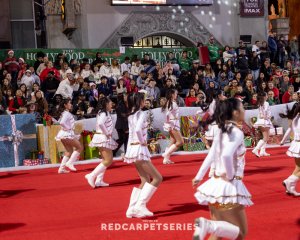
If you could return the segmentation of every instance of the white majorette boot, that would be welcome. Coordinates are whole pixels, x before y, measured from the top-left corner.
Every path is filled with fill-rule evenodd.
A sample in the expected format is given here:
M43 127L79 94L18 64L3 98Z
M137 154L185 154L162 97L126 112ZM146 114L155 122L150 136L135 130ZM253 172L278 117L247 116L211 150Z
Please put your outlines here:
M168 148L167 148L164 154L161 155L164 157L163 164L173 164L174 162L170 160L170 157L173 152L177 149L177 146L174 144L173 144Z
M80 152L76 151L74 151L71 156L68 162L66 162L66 167L67 167L72 171L77 171L77 170L74 166L74 162L77 160L80 155Z
M143 187L140 193L139 199L134 207L134 217L141 218L151 216L153 216L153 213L148 210L146 206L146 205L150 200L157 189L158 188L154 186L149 183L146 182Z
M89 174L85 175L85 177L87 180L89 184L92 188L94 188L96 187L96 183L98 183L98 185L102 185L100 184L103 178L104 172L106 171L106 167L101 163ZM98 176L100 176L99 180L98 177ZM97 181L96 179L97 177Z
M141 189L134 187L131 194L129 206L126 212L126 217L128 218L132 218L134 215L134 208L139 198L141 191Z
M196 228L194 233L193 240L204 240L207 234L212 234L217 237L229 239L233 240L237 238L240 232L239 227L225 221L212 221L201 217L195 220Z
M108 187L109 185L109 184L103 181L104 176L104 172L103 172L99 174L96 179L95 186L98 187Z
M299 177L296 176L292 174L288 178L283 181L283 184L286 189L286 193L289 195L295 196L298 197L300 196L300 193L296 191L296 185L299 180Z
M261 141L260 139L256 146L253 150L252 153L256 155L258 157L260 157L259 151L262 147L264 143L264 142L261 138Z
M265 141L262 147L261 146L260 156L270 156L270 154L266 152L266 143Z
M64 156L61 162L61 164L58 171L59 174L68 173L71 171L66 170L65 166L67 161L69 160L69 157L65 156Z

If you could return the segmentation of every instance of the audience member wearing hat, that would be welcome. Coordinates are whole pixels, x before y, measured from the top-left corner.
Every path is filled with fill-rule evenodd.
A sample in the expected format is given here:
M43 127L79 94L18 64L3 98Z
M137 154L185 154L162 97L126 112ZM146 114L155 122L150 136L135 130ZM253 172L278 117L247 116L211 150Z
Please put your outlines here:
M8 52L8 56L4 61L3 63L4 69L8 71L8 73L10 73L12 77L12 81L11 83L15 89L16 87L17 89L17 82L18 72L20 69L20 65L16 58L14 56L14 52L13 50L9 50Z

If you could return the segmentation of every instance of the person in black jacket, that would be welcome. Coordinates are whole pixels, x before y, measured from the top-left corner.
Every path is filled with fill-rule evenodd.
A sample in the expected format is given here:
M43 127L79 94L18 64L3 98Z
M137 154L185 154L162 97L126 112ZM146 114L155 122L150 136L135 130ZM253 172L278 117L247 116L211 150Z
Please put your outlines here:
M105 60L103 59L102 58L101 53L99 52L96 53L96 57L95 59L92 63L93 70L95 66L99 67L100 68L102 64L103 64Z
M129 134L128 125L128 107L127 94L119 94L117 98L118 98L117 106L116 109L117 119L115 127L117 131L119 139L117 140L118 146L113 152L114 154L114 156L123 144L124 144L124 154L126 153L128 141Z
M285 41L283 36L282 35L277 43L277 61L278 65L282 68L284 68L285 61L286 57L285 56L286 52L287 44Z
M189 90L192 86L194 82L192 77L186 70L182 70L182 71L179 77L178 81L179 85L181 88L184 95L188 95L186 94L190 91Z
M261 63L260 59L257 53L258 52L253 51L252 54L252 56L249 61L249 67L253 76L254 79L257 80L259 76L260 69Z
M48 74L47 78L45 80L42 84L42 91L44 92L45 96L46 99L48 103L52 103L52 100L58 87L60 83L60 81L56 78L55 78L53 70L52 72L51 70Z
M73 109L72 113L75 115L77 115L78 119L83 119L85 114L87 114L88 106L88 105L85 98L86 98L86 96L84 92L81 92L78 97L78 99L73 105Z
M176 88L175 87L173 84L172 79L167 79L165 84L163 88L160 89L161 93L160 91L160 97L166 97L166 94L168 90Z
M242 77L242 80L243 82L246 76L249 72L249 66L248 57L246 55L246 51L241 49L240 52L240 54L237 59L237 67L239 71L240 72Z
M43 60L46 55L44 55L46 54L42 52L38 52L36 56L37 58L37 59L34 64L34 68L35 72L36 72L41 63L45 62Z

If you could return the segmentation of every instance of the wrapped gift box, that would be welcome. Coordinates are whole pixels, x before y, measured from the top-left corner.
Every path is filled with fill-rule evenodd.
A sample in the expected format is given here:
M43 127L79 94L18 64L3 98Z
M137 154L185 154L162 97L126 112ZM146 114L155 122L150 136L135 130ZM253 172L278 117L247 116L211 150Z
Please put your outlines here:
M185 151L202 151L206 149L205 143L203 142L202 138L198 138L194 137L196 138L184 138L183 149Z
M190 137L197 136L199 132L199 125L200 117L197 115L193 116L181 116L180 120L181 126L181 131L183 136L186 137Z
M23 165L26 166L32 166L39 165L48 164L50 163L49 159L45 159L47 158L43 159L27 159L23 160Z
M255 145L255 139L254 141L253 137L248 136L244 138L244 141L245 147L254 147Z
M30 153L32 149L37 149L36 132L36 117L32 114L18 114L16 115L1 115L0 118L0 167L10 167L22 165L24 159L30 159Z
M65 149L63 145L60 141L56 141L55 138L57 134L60 130L61 129L60 125L53 125L49 126L39 125L37 126L38 142L38 149L39 151L43 151L44 153L45 158L49 158L52 164L53 163L60 163L60 160L59 153L65 151ZM80 134L83 130L83 125L80 123L75 123L75 134ZM80 140L82 145L83 144L82 137ZM81 154L81 158L83 159L83 151Z

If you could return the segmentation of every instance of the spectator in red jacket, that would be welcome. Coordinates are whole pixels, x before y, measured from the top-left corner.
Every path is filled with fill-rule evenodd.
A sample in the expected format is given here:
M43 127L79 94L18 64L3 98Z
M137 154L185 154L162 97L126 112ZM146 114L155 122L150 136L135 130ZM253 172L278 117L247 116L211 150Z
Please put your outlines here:
M130 81L130 85L128 86L127 87L127 92L128 94L133 93L137 93L138 92L138 88L135 80L131 79Z
M185 103L186 107L190 107L194 104L193 103L197 101L196 93L195 89L191 88L189 91L189 93L185 100Z
M274 93L274 97L278 99L279 97L279 89L275 87L274 88L274 83L271 81L269 81L268 84L268 89L273 91Z
M293 101L292 97L294 92L294 88L293 85L291 85L287 88L289 89L283 94L282 99L282 103L285 104L283 103L288 103Z
M17 87L17 83L18 71L20 70L20 66L18 61L14 56L14 52L13 50L9 50L8 53L8 57L4 60L3 65L4 63L4 69L8 71L12 76L12 83L14 87Z
M60 79L60 75L59 71L55 68L54 69L53 64L51 61L47 61L49 62L45 63L46 68L41 72L40 77L41 82L43 82L48 76L49 72L53 72L54 73L54 77L58 79Z
M26 102L23 96L22 96L23 94L21 90L20 89L16 91L16 95L15 98L11 99L9 102L9 111L10 111L14 114L20 113L18 114L20 114L25 112L26 110L25 106Z

